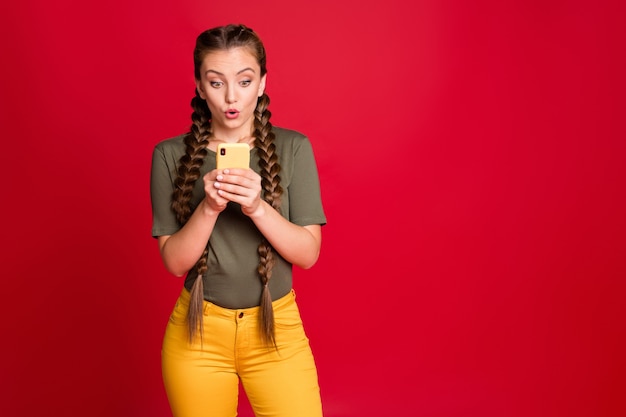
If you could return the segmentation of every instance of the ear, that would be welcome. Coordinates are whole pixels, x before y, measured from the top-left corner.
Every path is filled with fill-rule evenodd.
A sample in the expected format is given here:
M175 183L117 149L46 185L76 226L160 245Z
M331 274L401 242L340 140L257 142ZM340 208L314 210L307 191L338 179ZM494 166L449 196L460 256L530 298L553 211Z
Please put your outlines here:
M206 100L206 98L202 85L199 80L196 80L196 88L200 96L203 100Z
M262 76L259 86L258 93L258 97L260 97L263 95L265 88L266 84L266 80L267 74L266 74Z

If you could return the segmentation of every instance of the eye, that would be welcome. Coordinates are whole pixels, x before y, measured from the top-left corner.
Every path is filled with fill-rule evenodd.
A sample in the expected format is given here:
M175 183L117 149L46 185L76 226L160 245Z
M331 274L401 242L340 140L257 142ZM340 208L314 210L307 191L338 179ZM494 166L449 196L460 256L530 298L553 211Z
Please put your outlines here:
M211 81L210 84L211 87L216 88L220 88L223 84L223 82L219 81Z
M253 81L249 80L244 80L240 82L240 85L243 87L248 87L251 83Z

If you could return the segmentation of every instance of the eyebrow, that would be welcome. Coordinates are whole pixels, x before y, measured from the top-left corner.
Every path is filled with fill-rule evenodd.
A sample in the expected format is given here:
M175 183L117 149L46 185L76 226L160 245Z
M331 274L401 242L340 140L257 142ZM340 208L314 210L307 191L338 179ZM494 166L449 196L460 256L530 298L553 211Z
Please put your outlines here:
M247 67L237 72L236 75L238 75L246 71L251 71L254 73L255 73L254 69L250 67ZM224 74L220 72L215 70L210 69L206 71L205 70L205 75L209 73L214 73L218 75L224 76Z

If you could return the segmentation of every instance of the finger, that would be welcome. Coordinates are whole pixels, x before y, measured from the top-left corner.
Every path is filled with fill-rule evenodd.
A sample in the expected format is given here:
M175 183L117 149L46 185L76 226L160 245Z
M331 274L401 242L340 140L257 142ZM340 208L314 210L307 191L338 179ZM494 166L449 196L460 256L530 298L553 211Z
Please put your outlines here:
M244 207L249 207L255 205L255 198L248 195L243 195L232 193L221 189L217 191L218 195L224 198L229 201L236 203Z
M214 181L218 175L222 173L220 170L215 169L208 172L203 176L203 179L205 182L210 181Z
M209 206L219 211L223 210L226 206L228 204L229 200L220 195L217 190L214 189L207 193L205 197L207 202Z
M219 195L230 199L230 196L240 196L245 197L249 196L253 194L252 190L243 186L221 182L216 181L213 185L214 189L218 190Z
M222 175L229 178L231 177L233 178L237 177L242 178L246 178L250 180L254 180L258 178L260 181L260 176L256 172L251 169L232 168L226 169L217 174Z

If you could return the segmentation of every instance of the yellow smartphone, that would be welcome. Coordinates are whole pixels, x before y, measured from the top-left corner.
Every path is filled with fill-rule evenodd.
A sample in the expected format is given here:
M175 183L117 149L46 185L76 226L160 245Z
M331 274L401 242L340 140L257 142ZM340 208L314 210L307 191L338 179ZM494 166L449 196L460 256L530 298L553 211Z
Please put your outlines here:
M216 163L217 169L236 168L243 168L248 169L250 161L250 145L243 143L220 143L217 148Z

